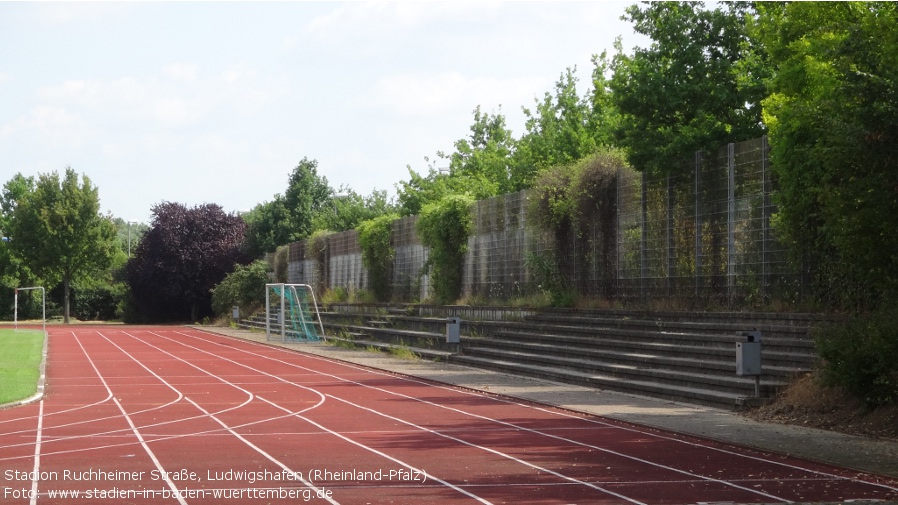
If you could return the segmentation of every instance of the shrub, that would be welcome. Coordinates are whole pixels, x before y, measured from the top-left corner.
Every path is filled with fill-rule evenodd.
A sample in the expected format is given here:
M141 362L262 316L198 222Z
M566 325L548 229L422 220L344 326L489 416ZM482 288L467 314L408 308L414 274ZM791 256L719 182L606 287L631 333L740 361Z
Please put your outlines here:
M316 293L319 297L323 295L327 289L328 285L328 237L333 233L327 230L317 230L307 239L306 246L306 256L314 261L316 275L314 289Z
M818 329L815 336L818 351L822 359L822 379L825 385L841 387L864 401L868 407L873 408L890 403L898 402L898 332L898 312L886 310L874 314L854 317L844 322L830 324Z
M263 260L258 260L248 265L237 265L234 271L226 276L224 280L212 289L212 307L215 313L221 315L228 314L231 308L236 304L243 311L262 304L265 294L265 285L270 282L269 271L269 264Z
M392 223L400 217L395 214L388 214L360 223L357 228L359 245L361 249L362 261L368 273L369 284L377 300L388 301L390 297L391 268L395 250L391 247Z
M429 248L429 257L424 269L431 272L432 285L437 303L452 303L460 297L462 284L462 264L472 226L471 207L474 199L467 195L449 195L438 202L425 205L417 222L417 233L423 245Z

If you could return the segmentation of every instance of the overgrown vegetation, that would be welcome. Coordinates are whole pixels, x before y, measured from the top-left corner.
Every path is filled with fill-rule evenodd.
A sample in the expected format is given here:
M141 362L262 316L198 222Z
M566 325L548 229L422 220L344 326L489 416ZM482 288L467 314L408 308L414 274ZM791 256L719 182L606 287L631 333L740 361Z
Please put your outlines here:
M325 230L318 230L311 235L306 243L306 255L313 260L315 267L315 283L313 287L317 296L322 296L328 288L328 236L332 235L332 232Z
M358 239L361 250L362 261L368 273L369 284L377 300L385 301L390 300L391 268L395 250L391 246L392 224L399 216L395 214L388 214L360 223L358 227Z
M567 306L573 303L574 293L610 297L614 295L614 269L617 247L617 180L619 172L630 170L621 152L609 149L604 149L574 164L557 166L543 172L534 184L529 203L530 224L550 237L553 245L551 257L532 254L528 257L528 265L537 275L543 288L558 306ZM595 275L601 279L602 292L595 292L594 284L581 274L585 266L594 263L602 265L602 270ZM599 251L600 257L591 262L593 251Z
M212 307L214 314L223 315L229 314L232 307L237 305L242 313L248 313L262 306L264 300L265 286L269 281L269 264L263 260L258 260L248 265L237 265L234 271L228 274L212 291Z
M816 332L817 349L823 361L821 367L823 384L843 388L864 401L870 409L892 403L898 403L898 329L898 312L890 309L873 314L853 317L845 322L833 323L820 328Z
M423 245L429 248L429 254L425 269L430 272L433 290L436 303L446 304L455 302L461 296L463 259L467 246L467 241L472 228L471 208L474 199L466 195L451 195L438 202L425 206L417 222L417 233Z

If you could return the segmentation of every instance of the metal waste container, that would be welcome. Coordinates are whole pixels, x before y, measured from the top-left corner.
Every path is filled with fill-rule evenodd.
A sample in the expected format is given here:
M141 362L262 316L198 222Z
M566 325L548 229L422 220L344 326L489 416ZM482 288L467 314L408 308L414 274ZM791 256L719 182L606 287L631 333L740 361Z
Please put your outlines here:
M761 375L761 369L762 365L761 358L761 332L757 330L745 332L741 335L746 338L746 342L737 342L736 347L736 375L741 376L754 376Z
M460 329L461 317L448 317L446 324L446 343L460 343Z

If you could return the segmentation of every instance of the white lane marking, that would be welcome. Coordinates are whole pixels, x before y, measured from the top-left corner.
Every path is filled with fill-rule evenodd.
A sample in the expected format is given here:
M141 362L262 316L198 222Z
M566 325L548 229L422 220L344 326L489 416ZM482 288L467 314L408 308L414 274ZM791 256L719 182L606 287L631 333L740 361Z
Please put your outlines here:
M174 494L181 505L187 505L178 489L170 479L161 464L147 444L127 413L118 400L113 394L113 401L119 409L122 414L129 425L133 433L158 470L160 471L163 479ZM99 371L90 356L84 348L77 336L73 331L73 335L91 366L97 374L106 389L111 393L111 389L103 376Z
M439 404L400 393L369 385L349 379L343 378L333 374L317 371L303 366L244 350L236 349L242 352L252 355L261 357L293 367L312 372L344 382L357 385L407 399L494 423L576 445L586 447L651 466L711 482L717 483L787 503L793 503L783 498L757 490L739 485L733 482L714 478L679 469L594 445L587 444L571 439L552 434L465 411L460 409ZM424 382L417 382L425 386L432 386ZM450 436L442 434L440 436Z
M426 476L426 477L484 504L493 505L488 501L464 489L432 475L399 459L366 445L352 439L340 433L326 427L299 414L295 414L296 417L320 429L356 446L394 462L412 471ZM259 399L281 410L287 411L287 409L259 396ZM334 398L330 394L326 396Z
M301 415L263 398L257 397L261 400L281 410L289 413L293 416L301 419L335 436L373 453L377 454L405 467L414 470L421 471L411 465L370 447L353 440L335 431L329 429ZM213 353L164 336L154 332L149 332L158 337L217 358L217 359L228 362L280 381L315 393L324 397L321 393L313 389L282 378L278 376L254 368L250 366ZM450 488L468 496L485 504L492 503L461 488L433 476L428 476L432 479Z
M339 503L322 492L322 490L307 480L298 473L282 462L270 455L270 454L254 444L238 433L214 415L210 413L189 398L186 399L198 409L203 412L209 417L221 425L226 430L246 445L260 454L264 457L278 466L285 471L298 477L299 480L308 487L316 492L316 495L335 505L339 505ZM260 397L256 397L261 400L266 401Z
M496 401L573 419L583 420L587 422L651 437L671 441L739 457L818 475L833 480L841 480L859 483L898 492L898 487L891 486L854 477L844 476L742 453L722 448L662 435L654 432L622 426L565 412L561 406L556 410L550 410L533 404L523 403L501 394L478 392L462 386L442 385L429 381L425 381L408 376L369 368L300 351L265 345L260 343L201 330L192 329L197 332L228 339L276 351L283 354L292 355L298 354L311 359L401 380L471 396L481 397L485 394ZM290 364L281 360L241 349L233 348L242 352L263 357L270 360ZM182 335L199 340L208 341L185 333L177 332ZM601 415L582 413L586 416L601 419ZM687 435L693 438L702 438L697 435ZM750 450L764 452L760 449L754 448ZM637 424L625 421L621 422L629 424ZM725 442L718 442L727 445L732 445ZM670 430L658 429L662 431Z
M41 400L39 409L37 429L35 446L33 474L30 504L35 505L37 501L37 496L39 476L42 436L44 405L44 400Z
M585 486L619 498L631 503L640 504L644 505L642 502L604 488L593 483L587 482L535 464L495 449L479 445L454 436L449 435L429 428L424 427L397 417L386 414L377 410L362 406L341 398L328 394L327 396L336 400L347 404L359 409L367 411L398 422L422 431L457 442L464 445L497 455L533 469L553 475L569 482Z

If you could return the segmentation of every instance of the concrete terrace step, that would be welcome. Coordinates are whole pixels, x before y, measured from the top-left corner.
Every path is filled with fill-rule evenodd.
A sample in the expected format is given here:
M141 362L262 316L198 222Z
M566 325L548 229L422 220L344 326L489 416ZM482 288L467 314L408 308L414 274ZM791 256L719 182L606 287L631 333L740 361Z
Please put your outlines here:
M536 338L532 340L507 339L499 338L466 340L464 349L468 352L472 348L531 352L543 355L550 355L566 357L579 357L658 368L663 368L731 375L735 373L735 348L715 349L704 347L685 348L664 344L650 343L642 345L627 341L618 346L611 341L604 341L601 346L568 345L560 345L556 339ZM808 368L795 365L791 355L783 357L767 352L764 356L764 366L765 374L777 377L787 378ZM781 366L784 361L788 366Z
M449 361L477 367L558 381L602 389L606 389L676 401L694 403L732 410L736 402L736 395L702 388L696 388L663 384L651 381L632 380L605 374L589 373L546 366L519 363L505 359L492 359L475 356L453 356Z
M547 311L511 320L502 316L492 320L463 320L461 346L445 343L446 317L437 317L425 311L379 307L368 312L356 308L343 312L321 312L321 318L331 339L387 350L399 346L409 348L420 356L506 372L638 394L732 409L741 403L741 399L754 395L754 377L735 376L736 343L746 340L740 332L756 328L762 330L764 371L761 383L762 397L785 385L792 375L811 369L817 358L807 327L816 317L769 314L697 314L693 320L690 313L651 313L636 311ZM264 328L264 317L259 317L254 324Z
M520 331L515 332L501 331L482 344L495 346L525 343L547 344L560 351L569 352L587 352L597 349L626 353L663 355L670 358L700 358L704 360L715 360L725 362L735 362L735 344L741 339L724 338L712 345L703 340L698 345L692 340L672 339L659 341L635 338L596 337L590 336L573 336L562 334L550 334ZM764 346L763 355L765 366L779 367L787 370L798 371L810 370L816 360L816 355L808 352L783 351L774 346Z
M671 385L712 390L730 394L734 397L748 395L754 393L754 378L735 377L735 373L724 375L703 373L699 371L684 371L593 359L579 358L505 350L501 351L487 348L474 348L465 346L464 356L468 356L512 361L516 363L540 366L549 366L591 374L602 374L637 381L648 381ZM774 389L785 385L787 381L767 379L761 382L769 394Z

